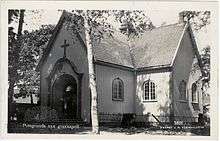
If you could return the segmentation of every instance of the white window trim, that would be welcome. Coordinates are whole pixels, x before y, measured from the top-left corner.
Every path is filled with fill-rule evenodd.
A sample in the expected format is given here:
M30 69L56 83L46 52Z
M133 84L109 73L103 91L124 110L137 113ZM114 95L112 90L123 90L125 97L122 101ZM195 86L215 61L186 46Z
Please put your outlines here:
M157 102L156 88L156 86L155 82L154 82L150 80L146 80L148 81L144 81L143 86L143 90L142 101L145 102ZM151 82L154 84L155 88L154 87L155 91L154 89L155 99L151 99L151 98L150 88L149 90L149 99L145 99L145 84L148 83L149 83L149 89L150 87L151 89L151 84L150 86Z

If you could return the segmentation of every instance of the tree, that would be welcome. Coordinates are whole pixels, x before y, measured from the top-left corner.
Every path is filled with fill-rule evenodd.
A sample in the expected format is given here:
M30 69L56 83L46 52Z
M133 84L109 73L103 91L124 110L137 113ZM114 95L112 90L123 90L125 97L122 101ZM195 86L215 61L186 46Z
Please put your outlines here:
M40 92L39 91L40 75L38 71L36 71L36 67L48 42L53 32L53 30L55 26L53 25L43 25L38 29L30 32L25 30L24 33L21 38L22 42L22 47L19 56L18 80L18 85L17 83L18 88L22 89L26 91L26 93L23 97L30 96L33 100L32 94L35 93L35 94ZM33 103L33 102L31 99L31 103Z
M24 10L10 10L8 11L9 15L8 24L10 25L13 22L19 21L18 30L18 34L14 33L13 27L9 26L9 31L8 33L9 39L8 43L9 47L9 52L8 50L9 56L9 66L8 64L9 70L9 103L11 103L13 98L14 93L13 95L14 87L17 86L19 90L20 88L20 94L16 95L16 97L20 96L24 97L29 96L31 97L31 103L33 103L33 100L32 93L38 93L39 89L39 73L35 69L46 45L49 40L49 39L53 32L53 30L55 26L53 25L43 25L37 30L29 31L25 30L22 35L22 26L24 22ZM37 10L32 10L26 13L30 14L37 14L41 11ZM20 17L19 15L20 12Z
M16 20L14 19L18 19L19 14L19 10L15 9L9 9L8 12L8 24L10 24L14 21Z
M92 132L98 134L99 132L98 113L98 107L97 98L98 98L95 79L95 74L93 62L93 51L92 42L96 40L96 41L101 39L104 31L111 31L106 29L110 28L110 24L106 23L105 20L104 14L108 12L107 11L95 10L88 10L84 11L80 10L76 10L71 12L73 13L73 14L69 20L70 21L68 25L71 25L69 26L72 30L73 29L74 34L76 32L83 32L84 30L87 50L88 72L89 70L89 86L91 94L91 114L92 128Z
M203 87L209 88L210 87L209 82L210 84L210 46L206 46L208 47L203 48L201 55L201 59L203 64L203 80L202 78L203 83Z
M8 103L12 103L13 99L13 96L14 86L16 82L17 78L17 73L19 54L18 54L20 50L21 45L20 38L22 34L21 34L24 21L24 10L9 10L8 12L9 16L8 20L8 24L12 23L12 21L13 21L19 17L19 22L17 34L13 31L14 28L10 26L9 27L8 34L9 42L8 40L9 52L8 50L9 56L9 60L8 67L9 73L8 71L9 77L9 82L8 99Z
M91 100L92 98L91 107L91 114L92 122L93 132L95 133L99 133L98 118L98 112L97 95L98 97L97 92L95 79L95 75L93 63L93 54L92 41L90 37L90 35L91 29L89 25L90 23L88 16L88 12L84 12L83 16L84 18L85 36L86 40L87 52L88 65L89 73L89 85L91 93Z
M186 22L186 21L190 21L189 22L192 26L193 30L197 31L209 24L210 24L210 20L211 12L209 11L183 11L178 14L183 18L182 20Z
M91 111L92 129L94 133L99 133L98 112L98 105L97 98L98 96L96 86L95 78L95 74L93 60L93 42L97 42L103 38L103 34L108 34L106 35L112 36L113 30L113 28L111 24L107 22L108 17L112 16L118 21L122 23L122 20L125 21L129 19L129 21L127 25L133 25L131 26L127 26L126 29L120 29L122 33L123 33L129 36L133 33L137 35L139 34L137 33L143 33L145 29L146 31L148 25L146 21L143 20L143 17L147 18L146 17L141 11L135 11L134 17L132 14L134 12L126 11L122 10L122 11L97 10L85 10L87 11L79 10L73 10L72 13L71 17L68 21L67 28L68 28L72 29L73 33L80 32L84 32L85 34L85 40L87 48L87 55L89 74L89 85L91 93ZM150 22L149 27L153 26ZM142 18L139 16L142 14ZM126 14L128 15L123 15Z
M18 76L17 72L19 61L19 54L21 47L21 38L23 26L24 20L24 14L25 10L20 10L19 13L19 21L17 34L13 33L13 28L11 27L9 27L9 34L8 32L9 40L8 44L9 48L9 59L8 68L9 80L8 99L8 118L10 121L10 119L12 112L13 109L12 108L13 96L15 83L17 82L17 76ZM9 10L9 18L8 23L10 23L14 20L13 17L13 16L18 17L18 10Z
M197 32L201 30L203 28L210 24L210 20L211 12L209 11L183 11L179 13L180 17L181 15L183 19L182 20L186 22L189 22L192 27L192 30ZM202 68L203 71L202 74L203 89L207 89L205 88L209 87L210 75L210 46L204 47L201 53ZM193 70L199 69L197 68L193 68ZM197 66L198 61L195 65L193 66Z

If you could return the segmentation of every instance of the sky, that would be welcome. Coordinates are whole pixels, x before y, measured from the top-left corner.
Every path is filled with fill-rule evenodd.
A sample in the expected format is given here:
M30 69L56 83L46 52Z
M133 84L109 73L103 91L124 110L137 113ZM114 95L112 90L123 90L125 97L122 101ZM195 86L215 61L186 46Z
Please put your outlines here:
M26 11L25 21L27 24L28 25L24 25L24 29L30 30L39 28L41 26L39 25L48 24L56 24L58 21L62 13L62 11L54 10L39 10L40 12L34 15L32 12L28 11ZM179 11L174 12L173 10L171 11L164 11L152 10L148 12L147 11L147 16L148 15L155 26L159 26L164 22L166 22L168 24L177 23L178 21L178 15Z
M40 26L42 25L51 24L56 25L62 13L63 12L55 9L51 9L53 10L34 10L35 12L26 10L25 13L25 19L24 17L25 24L23 25L23 29L26 30L30 30L28 31L39 29ZM147 11L146 10L146 15L149 16L150 19L155 26L158 27L165 22L166 24L170 24L177 23L179 19L178 17L178 13L182 11L183 9L174 8L168 9L165 8L164 10L162 7L162 10L150 8L150 5ZM212 26L212 22L211 24L205 27L198 32L195 32L194 34L196 38L198 47L200 52L204 47L206 47L207 45L211 45L211 44L210 40L207 40L208 37L209 39L212 35L210 28Z

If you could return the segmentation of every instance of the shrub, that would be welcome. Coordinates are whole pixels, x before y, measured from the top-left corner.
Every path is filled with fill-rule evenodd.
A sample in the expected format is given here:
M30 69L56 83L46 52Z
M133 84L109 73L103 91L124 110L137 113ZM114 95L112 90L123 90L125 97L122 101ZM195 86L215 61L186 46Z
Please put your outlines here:
M26 110L24 118L25 123L26 122L52 122L57 120L58 118L56 110L53 109L49 107L43 107L37 106Z

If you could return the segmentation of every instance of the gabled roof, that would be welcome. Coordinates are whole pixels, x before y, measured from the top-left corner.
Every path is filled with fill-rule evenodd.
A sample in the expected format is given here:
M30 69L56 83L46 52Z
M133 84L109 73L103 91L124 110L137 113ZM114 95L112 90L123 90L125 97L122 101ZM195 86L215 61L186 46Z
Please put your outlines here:
M127 67L132 69L153 68L158 68L166 66L171 66L172 62L175 57L179 42L182 40L182 36L185 31L186 24L180 23L182 24L175 24L164 26L150 30L146 31L144 34L139 37L134 38L130 43L127 39L125 35L117 31L114 31L113 36L109 36L104 33L103 39L99 42L93 43L94 57L95 61L100 61L106 63ZM58 33L61 28L64 21L65 21L65 17L69 16L70 13L64 12L61 17L57 25L50 41L49 42L47 47L38 65L37 69L39 69L42 65L52 47L52 45ZM85 38L84 33L77 33L77 37L85 44ZM199 57L198 50L195 44L195 46L197 57ZM190 35L192 35L191 31L189 29Z
M184 24L172 24L174 25L170 25L153 29L145 32L141 37L135 39L134 41L134 45L132 49L133 59L134 57L134 63L136 66L136 68L140 68L158 66L163 66L170 65L175 54L176 48L177 50L178 43L181 38L181 36L183 33L184 28Z
M104 34L104 36L100 43L95 43L93 44L94 56L95 60L98 61L106 62L108 63L115 64L127 67L134 68L131 57L129 46L129 45L124 37L124 40L123 37L124 35L116 31L115 31L112 37Z

